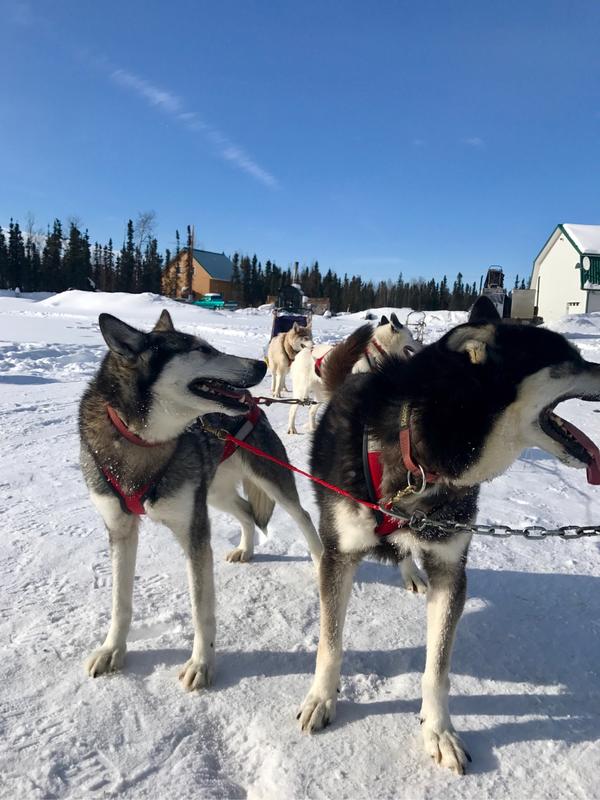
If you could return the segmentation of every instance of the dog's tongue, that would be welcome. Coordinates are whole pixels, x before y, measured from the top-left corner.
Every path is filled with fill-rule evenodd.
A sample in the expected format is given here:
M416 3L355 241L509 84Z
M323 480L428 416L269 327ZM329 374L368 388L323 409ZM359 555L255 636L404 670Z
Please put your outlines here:
M563 419L563 425L574 438L583 446L590 456L591 459L587 466L587 480L589 484L596 485L600 485L600 450L584 433L571 423Z

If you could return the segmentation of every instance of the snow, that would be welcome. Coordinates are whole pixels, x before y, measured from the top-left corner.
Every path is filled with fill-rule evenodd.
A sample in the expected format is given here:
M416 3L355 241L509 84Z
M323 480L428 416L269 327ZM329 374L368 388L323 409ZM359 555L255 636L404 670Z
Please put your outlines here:
M596 254L600 254L600 225L587 225L564 223L563 227L569 236L575 243L582 253Z
M314 572L299 533L279 508L254 564L226 564L224 555L238 540L237 524L225 514L212 513L218 626L216 682L203 694L186 695L177 684L177 669L190 655L192 630L183 556L169 531L144 520L140 539L130 648L123 673L92 680L83 675L83 659L106 633L110 610L110 568L106 537L88 498L78 466L77 403L105 349L97 325L98 312L107 311L148 329L167 306L179 328L204 336L220 348L239 355L260 356L269 338L270 311L209 311L153 296L72 292L52 296L0 295L0 425L4 453L0 466L0 580L2 585L0 623L0 797L5 798L287 798L532 798L599 798L600 739L600 548L597 540L543 541L474 539L469 562L469 597L459 629L453 661L451 711L474 761L463 779L433 766L421 750L417 717L425 646L425 600L405 593L395 569L369 562L360 565L348 612L338 718L329 730L311 738L300 734L294 715L311 682L318 636L318 598ZM531 449L503 476L482 488L479 521L521 524L599 523L598 488L587 486L583 472L567 469L542 451ZM552 327L570 337L590 360L600 361L600 314L567 317ZM287 436L285 406L267 410L294 463L307 467L309 435ZM360 314L331 318L312 318L318 341L339 340L364 321ZM596 405L572 401L560 409L598 442L600 419ZM465 317L454 311L426 314L428 341ZM312 488L299 478L302 501L316 519ZM257 391L267 394L268 378ZM372 309L377 316L395 309Z

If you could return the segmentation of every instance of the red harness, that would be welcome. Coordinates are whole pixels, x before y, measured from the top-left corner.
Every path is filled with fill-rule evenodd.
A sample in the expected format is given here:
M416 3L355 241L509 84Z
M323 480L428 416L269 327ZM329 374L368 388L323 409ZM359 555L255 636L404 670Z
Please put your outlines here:
M409 487L413 487L412 476L421 481L420 487L409 489L408 492L420 494L426 488L427 484L439 481L439 474L428 472L413 461L410 436L410 407L406 402L401 408L399 442L403 463L406 468L409 482ZM374 502L380 501L382 496L381 488L383 476L382 452L379 448L379 443L369 437L366 427L363 436L363 468L370 498ZM407 525L408 521L389 516L379 510L375 512L377 525L374 531L378 536L386 536L398 529Z
M316 374L320 379L322 376L322 364L325 358L330 354L332 348L314 361L314 369ZM373 338L368 344L374 346L382 356L387 357L387 353L383 347ZM364 352L364 355L367 360L370 369L373 370L375 365L373 363L368 351L368 345Z
M119 497L123 508L129 513L141 516L145 514L144 503L160 478L156 478L131 494L125 492L115 475L106 467L101 467L102 473L109 484ZM159 445L144 440L129 430L121 418L113 407L107 404L107 414L112 424L126 440L140 447L154 447ZM248 413L244 415L245 420L235 434L235 438L239 441L244 441L253 430L260 418L263 411L254 403ZM227 440L221 457L220 464L232 456L239 446L235 441Z

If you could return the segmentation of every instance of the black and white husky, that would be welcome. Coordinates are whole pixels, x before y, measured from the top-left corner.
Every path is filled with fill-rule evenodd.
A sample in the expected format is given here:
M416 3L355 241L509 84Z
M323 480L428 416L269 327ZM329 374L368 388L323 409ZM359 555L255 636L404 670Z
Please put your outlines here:
M598 449L579 430L553 412L557 403L572 398L600 400L600 365L588 362L562 335L541 328L502 324L487 298L477 302L468 323L457 327L407 361L386 361L375 374L348 377L334 394L313 438L312 470L317 476L345 488L356 497L368 498L370 477L364 467L365 443L376 441L381 472L380 496L408 519L417 509L432 518L470 524L476 518L479 484L503 473L526 447L538 446L572 467L587 468L589 482L598 483L600 468ZM334 720L342 654L342 632L355 569L364 555L371 554L397 562L409 553L419 557L428 576L426 664L422 684L422 731L425 750L437 763L463 774L468 756L451 723L448 707L450 657L456 627L463 609L466 592L465 569L470 536L465 530L449 533L429 524L420 533L407 527L378 536L373 511L318 487L320 530L324 550L319 569L321 604L321 629L314 681L298 715L303 731L315 732ZM368 327L354 333L360 353L360 337L371 336ZM407 436L410 451L406 459L398 443ZM337 374L348 374L350 365L338 365ZM324 373L324 382L334 389L331 377ZM410 478L414 490L406 490Z
M207 503L230 513L242 522L242 541L229 560L247 560L252 554L254 523L265 528L277 500L301 528L315 562L323 549L309 516L300 505L293 475L240 449L222 462L224 442L204 431L198 416L216 413L219 427L234 432L240 427L240 416L249 412L247 389L261 381L266 371L265 362L223 354L200 338L175 331L169 314L165 310L151 333L142 332L107 314L100 315L100 330L110 350L83 396L80 407L81 466L92 500L103 519L110 539L113 579L111 624L104 643L86 661L87 672L93 677L122 666L132 614L132 595L140 513L171 528L186 554L195 638L191 657L181 670L180 679L187 690L209 686L213 675L215 626L213 566ZM285 448L261 412L247 441L279 458L286 459ZM235 488L242 479L249 500L242 499Z

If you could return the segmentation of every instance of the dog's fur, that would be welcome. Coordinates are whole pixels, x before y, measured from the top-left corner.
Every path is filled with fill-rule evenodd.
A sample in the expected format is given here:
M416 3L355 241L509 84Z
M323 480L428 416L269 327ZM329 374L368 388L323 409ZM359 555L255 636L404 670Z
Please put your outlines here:
M312 347L312 330L310 325L302 326L295 321L291 329L272 338L269 344L267 357L272 376L271 392L273 397L280 398L283 390L285 390L285 380L291 366L299 353L304 349Z
M112 619L105 641L86 661L87 672L93 677L122 666L130 624L139 517L123 510L119 497L107 482L103 468L116 476L123 491L131 493L150 483L153 487L143 506L147 516L170 527L186 554L195 635L191 657L179 675L186 690L208 686L213 676L215 623L212 559L207 503L235 515L242 524L242 542L229 559L244 561L252 555L254 523L265 528L277 500L303 531L314 559L318 560L322 547L309 515L301 508L292 474L240 449L220 465L224 442L205 432L197 418L205 414L213 426L236 432L242 414L248 410L244 388L257 384L266 372L265 362L222 354L202 339L176 331L166 310L151 333L142 332L107 314L100 315L100 329L110 350L84 394L80 407L81 465L91 497L108 530L113 570ZM281 459L286 459L285 449L263 413L247 440ZM154 446L145 448L122 437L107 416L107 405L113 407L131 432ZM242 479L249 499L243 499L235 489Z
M383 314L377 327L373 330L367 343L356 359L351 371L355 373L369 372L380 365L386 356L396 356L400 358L409 358L421 349L422 345L414 339L409 329L400 322L393 312L389 319ZM291 366L292 388L292 397L303 400L315 399L319 404L327 399L328 394L322 379L315 370L315 364L318 359L322 359L322 370L326 369L330 354L338 345L323 344L302 350L297 356ZM288 434L298 434L295 423L298 406L292 405L289 412L288 425ZM316 428L316 415L320 405L316 404L309 407L309 432L314 432ZM346 363L346 357L333 360L343 364Z
M469 323L457 327L406 362L389 360L375 374L349 377L331 399L313 440L312 472L319 477L340 485L357 497L368 496L362 465L362 444L364 427L382 443L384 498L391 498L408 483L398 444L401 408L410 403L413 459L441 478L419 495L413 494L396 503L396 509L408 518L417 508L433 518L468 524L476 518L479 484L501 474L526 447L539 446L572 467L597 466L597 459L566 434L561 419L550 412L558 401L575 397L590 401L600 399L600 366L588 362L560 335L545 329L504 323L478 302ZM420 532L405 528L382 539L375 536L373 512L317 486L321 538L325 548L319 569L321 604L321 630L314 681L298 715L302 729L312 733L334 720L342 654L342 635L345 613L357 564L368 553L396 562L411 552L422 560L429 582L427 601L427 649L421 713L423 741L426 752L438 763L462 774L469 756L452 725L448 709L450 656L456 627L463 609L466 593L466 565L470 534L464 530L448 533L430 525Z

